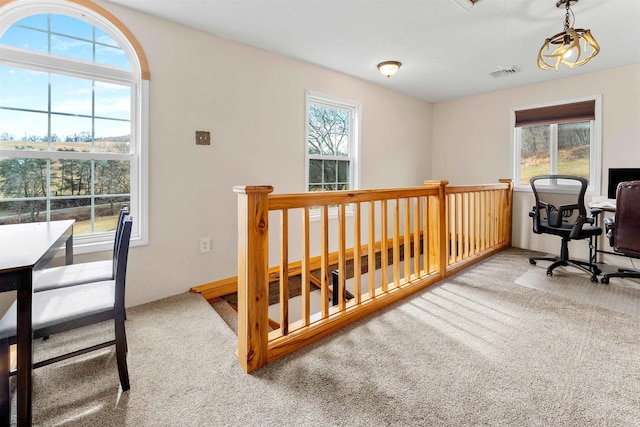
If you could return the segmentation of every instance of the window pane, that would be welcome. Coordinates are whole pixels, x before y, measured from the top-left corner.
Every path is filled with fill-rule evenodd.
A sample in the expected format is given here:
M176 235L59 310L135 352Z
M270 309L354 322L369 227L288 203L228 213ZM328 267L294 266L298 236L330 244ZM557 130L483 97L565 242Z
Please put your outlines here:
M14 26L23 26L42 30L47 31L48 27L48 14L40 14L38 15L34 15L26 17L16 22Z
M344 183L348 183L349 181L349 162L347 161L338 161L338 182Z
M311 159L309 166L309 184L316 183L322 183L322 160Z
M109 47L96 44L95 55L95 62L106 65L110 65L115 67L126 68L131 68L129 60L125 53L122 49L118 48Z
M331 108L315 104L309 104L309 121L308 150L309 154L320 154L338 156L349 156L349 113L348 111L335 108Z
M0 141L0 146L5 149L21 149L46 150L48 145L47 141L48 135L47 124L48 122L46 113L37 113L5 110L0 108Z
M590 121L575 123L558 124L558 173L562 174L578 176L589 179L590 173L590 134L591 136Z
M323 182L328 183L333 183L337 182L337 162L332 160L324 160L323 163Z
M547 125L541 126L522 127L520 136L521 138L520 173L520 184L528 184L531 177L550 173L550 127Z
M94 151L97 152L120 153L131 153L130 134L130 129L131 123L127 121L104 120L96 119L95 122L95 134Z
M94 86L95 96L95 115L106 118L114 118L130 120L131 116L131 88L127 86L113 84L101 82L95 82Z
M13 198L24 198L43 197L47 195L47 159L13 158L4 158L0 160L0 199Z
M48 37L46 32L44 32L18 27L14 25L6 30L0 39L0 43L6 45L24 49L27 49L40 52L48 52Z
M51 169L51 193L53 197L60 196L66 196L91 195L91 160L64 159L52 160Z
M47 73L7 66L0 66L0 107L6 107L45 111L48 109L48 90L49 78ZM4 125L4 121L0 119L0 123Z
M80 60L92 62L93 60L93 43L72 38L51 34L51 49L50 54L59 55Z
M87 22L79 20L75 18L63 15L55 14L50 14L51 30L52 32L77 38L80 38L89 41L93 40L93 26Z
M120 209L123 205L130 206L130 197L115 197L101 198L97 197L94 218L94 232L106 232L115 231Z
M96 42L114 47L119 47L118 43L110 36L103 31L98 28L95 28L95 36Z
M51 111L57 113L78 114L91 115L92 110L93 82L89 80L59 75L51 75Z
M117 161L95 160L95 195L104 195L125 194L130 192L130 161Z
M27 201L0 201L0 225L11 224L37 222L43 222L47 220L46 215L46 201L42 200L31 200Z
M82 152L82 151L89 152L91 149L93 136L92 135L92 122L91 118L67 116L51 114L51 131L58 136L59 140L51 144L53 150L75 151Z

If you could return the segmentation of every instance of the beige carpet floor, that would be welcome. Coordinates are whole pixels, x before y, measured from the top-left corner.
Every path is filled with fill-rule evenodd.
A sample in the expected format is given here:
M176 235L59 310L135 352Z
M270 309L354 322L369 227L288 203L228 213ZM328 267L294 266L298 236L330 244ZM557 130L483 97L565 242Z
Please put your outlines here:
M131 390L120 394L113 350L108 350L35 370L34 423L40 426L447 426L486 425L523 426L640 426L640 325L637 317L516 284L516 280L529 271L528 252L514 249L502 253L274 363L251 375L245 374L235 358L236 335L205 300L194 294L185 294L129 309L127 325ZM47 343L37 342L38 356L109 331L111 325L101 325L81 333L53 335Z

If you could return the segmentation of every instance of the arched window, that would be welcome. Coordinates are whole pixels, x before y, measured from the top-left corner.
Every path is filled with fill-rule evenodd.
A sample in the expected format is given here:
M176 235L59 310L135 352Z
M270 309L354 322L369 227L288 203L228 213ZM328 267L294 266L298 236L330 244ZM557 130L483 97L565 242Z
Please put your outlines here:
M114 16L91 2L24 0L6 3L0 11L0 224L75 219L74 244L79 253L107 249L115 227L120 206L127 203L136 221L131 244L145 244L147 239L147 135L148 71L144 54L130 32Z

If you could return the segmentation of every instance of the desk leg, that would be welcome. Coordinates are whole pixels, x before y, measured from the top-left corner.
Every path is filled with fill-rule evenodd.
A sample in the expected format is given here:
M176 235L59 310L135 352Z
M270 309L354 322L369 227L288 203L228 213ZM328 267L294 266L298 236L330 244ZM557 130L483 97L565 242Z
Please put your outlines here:
M33 336L32 327L32 270L26 270L20 274L17 294L17 401L17 414L18 426L30 426L32 413L32 385Z
M73 262L73 256L74 258L73 249L73 235L72 235L67 239L66 243L65 252L65 264L69 265L74 263Z

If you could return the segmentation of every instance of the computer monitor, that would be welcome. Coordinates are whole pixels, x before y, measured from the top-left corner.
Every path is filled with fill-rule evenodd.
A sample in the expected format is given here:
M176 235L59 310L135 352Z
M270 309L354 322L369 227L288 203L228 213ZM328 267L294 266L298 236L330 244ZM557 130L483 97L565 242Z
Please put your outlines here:
M609 168L608 191L608 199L616 199L616 194L617 188L619 183L627 181L631 181L640 180L640 168Z

